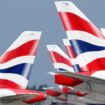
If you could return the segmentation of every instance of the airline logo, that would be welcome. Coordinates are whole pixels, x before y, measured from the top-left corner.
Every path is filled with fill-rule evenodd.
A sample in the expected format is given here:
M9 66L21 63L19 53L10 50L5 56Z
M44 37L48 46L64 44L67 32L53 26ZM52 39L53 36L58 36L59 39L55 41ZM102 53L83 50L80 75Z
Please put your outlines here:
M27 80L29 76L32 64L33 64L36 54L37 47L41 36L41 32L33 31L27 31L23 32L7 50L0 58L0 84L2 84L2 87L11 87L20 88L18 87L26 88L28 83L28 80Z
M62 2L57 2L55 3L60 17L65 30L69 40L69 42L71 45L75 53L76 57L75 62L77 62L79 65L81 69L81 72L87 71L88 73L88 75L97 76L95 77L100 77L105 78L105 76L103 77L103 75L101 74L105 73L105 39L104 35L102 35L101 31L85 16L72 2L66 1L60 1Z

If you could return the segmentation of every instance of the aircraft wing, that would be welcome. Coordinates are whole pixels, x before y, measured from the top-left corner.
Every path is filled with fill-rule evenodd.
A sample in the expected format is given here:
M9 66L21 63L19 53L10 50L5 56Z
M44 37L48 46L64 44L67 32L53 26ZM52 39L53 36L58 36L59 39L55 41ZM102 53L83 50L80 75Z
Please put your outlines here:
M74 79L79 79L83 81L84 81L84 82L74 87L75 89L79 89L79 91L83 92L87 92L88 94L83 97L89 99L96 101L98 101L100 103L105 103L105 89L102 87L105 87L105 80L90 76L83 75L75 73L69 72L58 72L56 73L61 73L61 74L66 76L76 78ZM98 98L101 97L103 98Z
M27 104L31 104L37 102L42 101L46 99L46 94L44 94L44 93L31 90L23 89L18 89L8 88L7 90L9 91L5 92L5 93L6 94L2 93L0 98L0 102L4 104L4 103L8 104L6 103L11 103L19 101L18 102L20 101L23 102ZM3 91L7 91L5 90L7 89L3 90ZM14 94L11 93L14 92Z
M88 76L80 74L69 72L56 72L62 74L63 75L75 78L79 79L85 82L90 82L100 84L105 84L105 80L98 78L90 76Z
M38 95L32 94L22 94L20 95L15 95L2 97L1 96L0 101L3 103L9 103L17 101L20 101L29 100L35 97L36 96Z

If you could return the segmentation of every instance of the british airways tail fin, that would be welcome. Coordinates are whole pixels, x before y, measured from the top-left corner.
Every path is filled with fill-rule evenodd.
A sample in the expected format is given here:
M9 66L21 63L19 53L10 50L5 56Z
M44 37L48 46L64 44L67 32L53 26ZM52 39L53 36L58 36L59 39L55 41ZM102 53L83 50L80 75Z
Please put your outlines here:
M80 67L80 72L85 72L84 75L87 71L88 72L87 75L91 75L100 78L105 78L105 76L103 75L105 72L105 38L101 31L84 15L72 2L67 1L63 1L59 2L60 1L56 2L56 6L60 16L62 22L65 30L67 34L69 40L75 53L76 57L76 61Z
M52 59L53 65L55 69L60 71L61 72L69 71L74 72L74 69L72 68L72 64L69 57L61 50L59 46L55 45L47 45L48 50Z
M36 54L37 47L41 36L41 32L33 31L26 31L22 33L14 42L4 53L0 58L0 83L3 82L4 82L4 86L5 84L7 85L3 87L9 86L7 87L15 87L15 88L20 86L21 87L25 88L27 86L28 82L28 78L30 73L31 67L34 62L34 61Z

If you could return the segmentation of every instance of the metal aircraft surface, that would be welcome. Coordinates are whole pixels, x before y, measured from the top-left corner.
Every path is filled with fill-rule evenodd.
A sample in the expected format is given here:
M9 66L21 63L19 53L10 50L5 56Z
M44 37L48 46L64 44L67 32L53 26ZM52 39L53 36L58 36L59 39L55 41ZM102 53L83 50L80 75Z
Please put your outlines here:
M41 32L35 31L26 31L22 33L14 42L4 53L0 58L0 104L3 105L15 105L20 104L18 105L32 104L32 103L41 101L46 99L46 95L44 93L30 90L26 89L28 84L28 80L30 73L32 65L34 62L35 56L36 58L36 53L39 41L41 36Z

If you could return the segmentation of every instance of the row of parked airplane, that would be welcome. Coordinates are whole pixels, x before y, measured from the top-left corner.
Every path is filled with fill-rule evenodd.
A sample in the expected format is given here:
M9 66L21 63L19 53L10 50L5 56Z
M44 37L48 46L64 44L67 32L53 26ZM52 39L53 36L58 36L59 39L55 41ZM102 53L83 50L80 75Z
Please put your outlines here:
M67 35L67 38L62 40L67 51L67 54L65 54L59 46L55 45L47 45L48 50L50 54L53 64L55 70L56 70L55 74L54 72L50 72L55 78L55 83L64 86L63 88L65 88L66 85L68 89L67 91L66 89L67 94L71 95L74 94L74 95L79 98L73 98L73 100L70 96L71 101L83 103L99 103L104 104L105 102L105 95L104 91L105 91L103 87L105 86L105 66L104 61L105 57L104 53L105 49L105 39L104 34L105 36L105 30L100 30L83 14L72 2L66 1L61 1L55 3L59 16L63 25L65 31Z
M47 45L47 49L50 54L55 71L53 72L49 72L54 78L55 83L58 85L58 88L49 88L51 87L46 88L44 93L27 89L27 87L31 70L32 65L36 56L37 48L40 40L41 34L41 32L33 31L26 31L22 33L8 49L4 53L0 58L0 104L5 105L18 105L16 104L25 105L30 104L46 100L49 96L53 97L57 100L59 100L71 103L76 104L84 105L88 103L97 103L104 104L105 102L105 88L104 90L105 84L105 39L104 34L105 36L105 31L104 29L100 30L71 2L69 1L59 1L55 2L56 7L65 31L67 35L67 38L62 40L67 51L67 55L58 45Z

